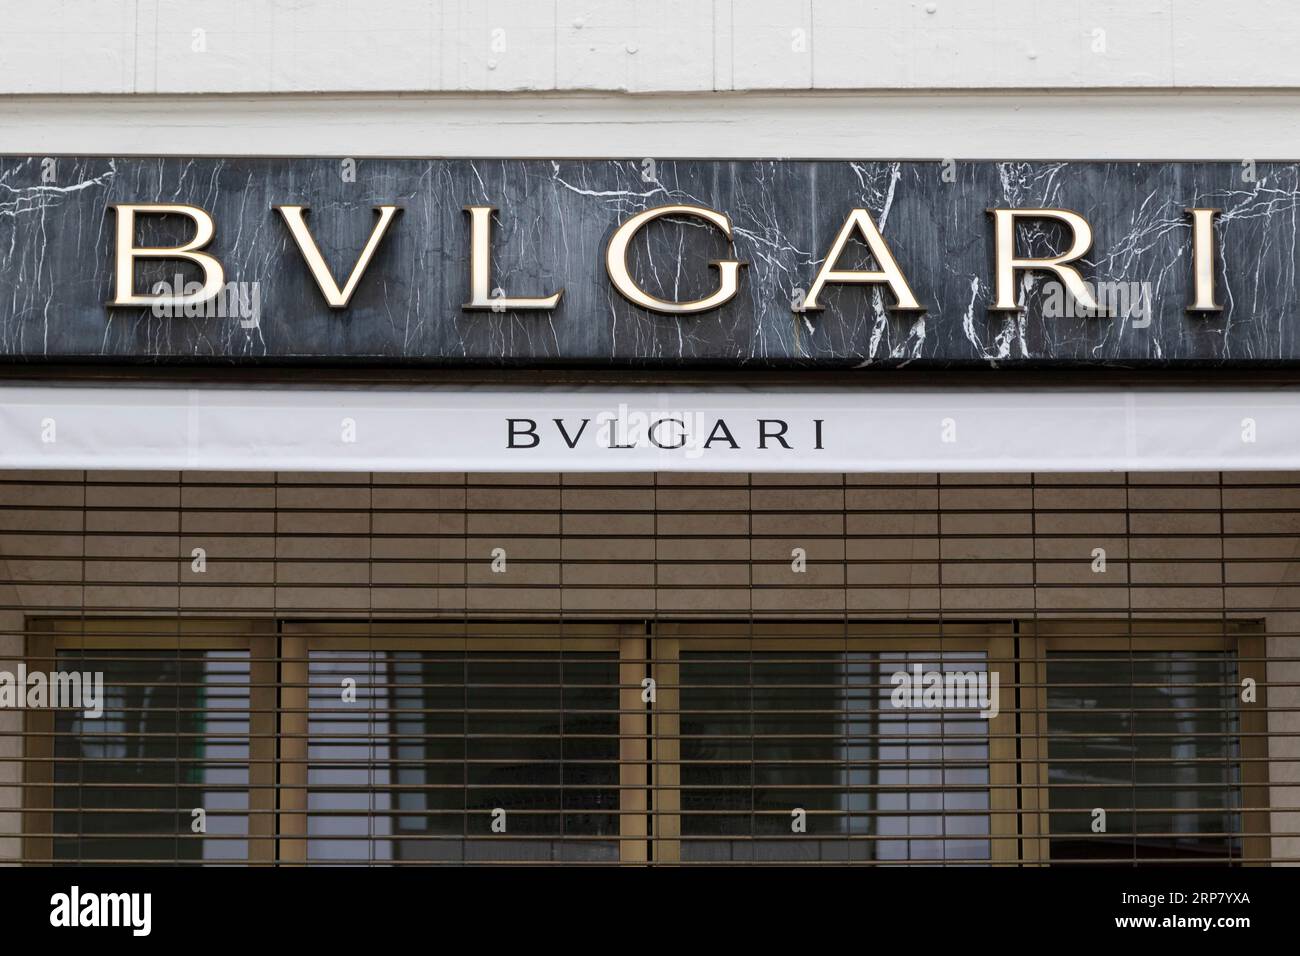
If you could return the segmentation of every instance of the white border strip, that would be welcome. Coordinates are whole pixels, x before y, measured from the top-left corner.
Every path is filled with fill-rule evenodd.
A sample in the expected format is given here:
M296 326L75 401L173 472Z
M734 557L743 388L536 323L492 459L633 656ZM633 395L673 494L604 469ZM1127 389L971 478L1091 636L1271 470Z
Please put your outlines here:
M621 389L598 387L265 388L64 386L0 385L0 467L14 469L278 470L342 472L587 472L636 471L765 472L1052 472L1219 470L1300 470L1300 390L1280 388L1224 390L1160 389Z
M1090 92L1004 91L1000 92L786 93L651 95L606 94L51 96L5 98L0 117L0 154L70 155L608 158L798 158L912 160L1300 160L1300 91Z

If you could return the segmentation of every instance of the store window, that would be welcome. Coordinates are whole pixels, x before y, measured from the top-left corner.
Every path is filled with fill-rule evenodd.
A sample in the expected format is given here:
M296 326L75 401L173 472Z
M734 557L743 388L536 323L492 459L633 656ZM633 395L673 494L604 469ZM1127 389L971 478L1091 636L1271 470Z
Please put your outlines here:
M1012 688L1009 628L954 625L947 633L922 625L752 625L707 627L669 624L660 628L677 653L679 789L665 795L678 802L680 839L669 848L684 862L990 862L1013 852L1014 820L1008 804L1015 768L994 755L1004 754L1014 732L1013 715L1001 712L1000 687ZM999 696L996 715L982 717L978 700L938 702L921 693L898 696L903 683L931 679L944 684L963 677Z
M1268 856L1262 714L1241 705L1242 680L1260 675L1263 639L1247 625L1151 623L693 623L285 622L154 621L33 621L29 660L105 674L104 716L92 721L72 710L30 711L26 723L25 857L28 862L404 864L440 863L825 863L953 865L1240 862Z
M619 665L617 648L554 651L522 640L466 642L471 646L415 650L309 650L308 777L308 860L572 862L619 860Z
M1225 862L1267 856L1267 821L1262 785L1267 779L1262 713L1241 703L1262 680L1264 643L1248 624L1122 621L1042 625L1025 643L1037 657L1036 703L1041 710L1045 765L1036 768L1045 784L1037 793L1045 812L1046 857L1056 864Z
M1235 661L1222 652L1148 651L1121 662L1106 652L1058 651L1048 653L1049 784L1059 796L1052 804L1052 859L1126 859L1151 855L1184 858L1240 856L1240 758L1235 713L1226 697L1235 682ZM1109 807L1102 831L1094 831L1091 806Z
M272 639L255 637L243 624L225 622L99 621L36 621L29 641L28 671L77 676L100 684L94 710L67 708L26 711L25 859L31 862L65 863L202 864L241 863L272 856L271 832L274 719L266 686L273 686Z

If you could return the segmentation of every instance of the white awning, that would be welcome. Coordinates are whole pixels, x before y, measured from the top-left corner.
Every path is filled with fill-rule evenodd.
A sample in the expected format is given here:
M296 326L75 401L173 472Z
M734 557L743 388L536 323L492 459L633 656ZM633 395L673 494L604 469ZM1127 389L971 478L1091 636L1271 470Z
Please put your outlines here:
M792 388L424 387L199 387L0 385L0 468L209 470L598 472L605 471L953 472L1300 469L1300 390L1274 387L1253 389Z

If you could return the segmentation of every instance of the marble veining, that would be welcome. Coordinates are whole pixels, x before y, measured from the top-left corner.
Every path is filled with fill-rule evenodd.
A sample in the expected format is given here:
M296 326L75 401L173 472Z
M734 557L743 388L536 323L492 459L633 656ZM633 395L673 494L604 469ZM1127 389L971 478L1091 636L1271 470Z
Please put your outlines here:
M1286 365L1300 361L1296 272L1300 163L957 162L949 182L940 163L824 161L464 160L359 160L351 182L340 159L81 158L0 157L0 360L7 362L226 364L336 364L533 367L941 367ZM186 202L204 207L217 221L211 250L225 265L226 279L258 291L257 321L236 315L159 316L146 309L111 309L113 202ZM1096 238L1080 269L1092 284L1127 285L1138 297L1108 317L1058 314L1048 276L1025 276L1021 314L993 312L993 232L986 208L1067 207L1087 217ZM611 286L604 271L604 247L617 223L647 207L688 202L724 211L734 222L734 247L700 221L658 222L640 236L632 255L633 273L648 292L666 298L694 298L714 288L713 258L744 259L740 294L720 310L696 316L658 315L629 304ZM859 205L871 210L926 312L890 312L886 289L828 285L820 312L794 311L849 211ZM308 224L340 280L364 244L380 202L404 206L348 310L327 308L273 204L309 204ZM493 283L514 296L565 292L554 312L467 312L468 204L496 205ZM1191 226L1186 207L1220 207L1216 232L1220 314L1187 313L1192 281ZM1062 249L1062 231L1045 222L1022 227L1019 252L1044 257ZM187 237L188 221L170 217L141 221L140 244L174 245ZM173 263L140 263L137 289L198 272ZM840 265L868 261L859 246Z

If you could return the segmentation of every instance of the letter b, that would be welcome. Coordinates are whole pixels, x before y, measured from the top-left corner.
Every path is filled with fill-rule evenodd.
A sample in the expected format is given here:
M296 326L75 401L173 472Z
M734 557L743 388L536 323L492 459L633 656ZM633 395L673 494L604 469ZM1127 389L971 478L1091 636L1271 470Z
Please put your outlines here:
M537 433L537 424L535 420L523 418L517 419L508 419L508 439L507 448L529 448L536 447L540 442L540 438ZM527 439L526 443L522 443L521 439Z

